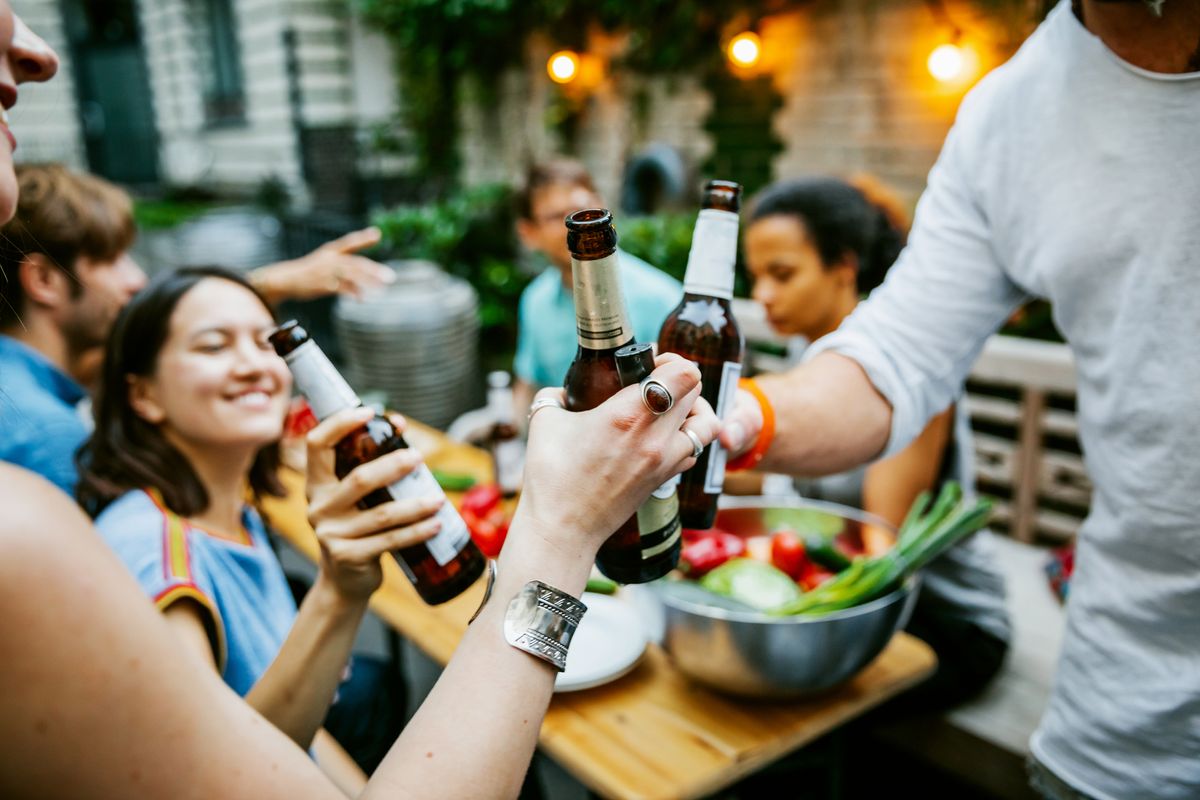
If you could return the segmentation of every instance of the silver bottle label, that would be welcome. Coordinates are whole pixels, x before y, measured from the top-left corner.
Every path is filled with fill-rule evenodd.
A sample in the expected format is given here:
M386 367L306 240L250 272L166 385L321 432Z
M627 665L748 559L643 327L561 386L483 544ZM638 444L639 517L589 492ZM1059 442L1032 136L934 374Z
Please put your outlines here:
M587 349L602 350L618 347L628 342L633 336L633 330L627 313L619 278L617 253L592 261L572 260L573 290L579 344Z
M434 516L441 522L441 528L437 534L424 543L440 567L455 559L470 540L469 532L464 522L451 503L445 502ZM393 499L403 499L417 497L444 497L444 493L427 466L422 464L409 475L390 485L388 489Z
M362 403L357 395L315 342L308 340L286 356L285 360L293 375L295 385L305 397L318 420L322 420L343 409L357 407Z
M741 373L742 364L733 362L725 362L722 368L721 381L715 413L723 421L732 403ZM722 493L727 453L719 443L714 441L710 446L710 454L705 479L704 492L708 494L718 494Z

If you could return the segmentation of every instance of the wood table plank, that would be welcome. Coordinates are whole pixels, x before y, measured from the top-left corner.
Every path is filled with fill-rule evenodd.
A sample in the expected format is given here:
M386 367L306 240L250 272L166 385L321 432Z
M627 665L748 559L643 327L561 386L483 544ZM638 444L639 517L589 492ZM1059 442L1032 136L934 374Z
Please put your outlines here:
M589 690L555 695L543 724L539 741L543 750L598 794L610 798L696 798L711 794L825 734L923 679L933 671L936 661L927 644L900 632L879 657L849 683L819 697L800 701L753 701L723 696L694 683L676 670L662 649L652 644L639 666L619 680ZM441 665L448 661L483 594L482 580L455 599L438 606L425 606L394 561L384 561L384 584L371 600L371 607L382 619ZM492 467L486 452L448 441L435 431L411 422L406 437L425 454L431 468L488 479ZM293 472L284 477L292 490L287 500L267 500L264 510L277 531L307 557L315 559L319 552L303 506L302 477Z

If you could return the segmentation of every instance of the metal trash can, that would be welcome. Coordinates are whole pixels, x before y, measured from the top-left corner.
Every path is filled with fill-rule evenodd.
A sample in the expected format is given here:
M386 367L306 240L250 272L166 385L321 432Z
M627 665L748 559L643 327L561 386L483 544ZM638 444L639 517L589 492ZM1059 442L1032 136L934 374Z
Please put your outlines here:
M476 292L467 281L451 276L429 261L389 261L398 279L384 290L359 299L339 297L334 309L334 327L341 344L347 378L360 392L381 391L386 395L389 405L407 416L443 430L462 413L478 406L481 399L478 356L479 304Z

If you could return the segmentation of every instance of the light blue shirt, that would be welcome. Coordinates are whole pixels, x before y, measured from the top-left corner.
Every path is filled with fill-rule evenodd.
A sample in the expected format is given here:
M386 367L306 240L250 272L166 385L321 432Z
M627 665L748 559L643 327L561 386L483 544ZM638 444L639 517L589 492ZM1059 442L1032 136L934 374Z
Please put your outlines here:
M44 477L69 494L73 493L78 478L73 456L89 434L88 428L77 412L76 406L86 395L84 389L36 350L8 336L0 335L0 459L23 467Z
M271 548L262 519L249 505L243 510L244 541L230 541L192 525L165 508L146 491L128 491L106 508L95 520L96 528L134 576L145 593L163 610L184 598L197 602L207 613L221 677L239 696L247 693L274 660L295 619L297 609L281 566Z
M539 386L561 386L577 349L576 319L572 292L563 286L560 270L550 266L527 286L520 299L517 351L514 360L514 372L520 380ZM633 255L618 249L621 286L637 342L656 342L663 322L683 297L682 285L670 276Z

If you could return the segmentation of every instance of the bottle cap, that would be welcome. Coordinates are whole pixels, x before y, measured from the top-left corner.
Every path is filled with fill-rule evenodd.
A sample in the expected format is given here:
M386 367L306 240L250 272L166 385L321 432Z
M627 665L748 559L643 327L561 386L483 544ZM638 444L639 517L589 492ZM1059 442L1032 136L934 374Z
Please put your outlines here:
M487 384L489 388L506 388L511 386L511 376L507 371L499 370L494 371L490 371L487 376Z
M622 386L627 386L639 383L653 371L654 365L653 346L649 343L634 343L616 350L615 358L618 374Z
M710 180L705 184L702 204L703 208L712 208L736 213L740 212L742 191L742 186L737 182L721 180Z

